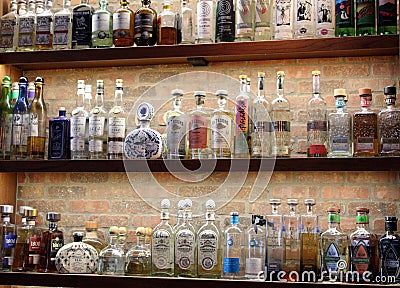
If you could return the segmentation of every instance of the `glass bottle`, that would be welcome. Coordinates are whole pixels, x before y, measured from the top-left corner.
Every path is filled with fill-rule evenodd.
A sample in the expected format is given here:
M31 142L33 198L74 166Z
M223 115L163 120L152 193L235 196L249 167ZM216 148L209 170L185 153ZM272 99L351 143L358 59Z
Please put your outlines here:
M223 257L223 267L222 278L229 279L240 279L244 278L245 274L245 246L246 248L244 234L239 225L239 212L230 212L230 224L225 230L224 234Z
M70 9L71 1L69 0L63 0L63 4L62 9L54 13L54 25L53 48L54 50L71 49L72 33L72 13Z
M118 242L118 227L112 226L109 230L109 245L102 250L99 255L98 268L97 273L100 275L124 275L125 255L124 251L119 247Z
M28 210L27 217L28 222L26 240L24 244L24 260L23 271L30 272L37 272L39 267L40 261L40 250L42 238L41 233L42 235L42 230L36 226L36 219L38 215L37 209L31 209L33 210Z
M180 44L194 44L195 42L194 36L193 15L193 11L189 4L189 0L181 0L181 20L180 20L182 28L181 27L182 40Z
M316 28L316 37L335 37L335 14L336 0L316 0L315 14Z
M53 0L36 0L36 16L35 20L36 26L35 45L35 49L42 50L47 50L52 49L53 43L53 18L54 16L51 10L53 5Z
M46 215L46 219L49 223L48 230L42 231L41 252L41 256L39 272L45 272L56 273L57 271L55 264L55 259L56 255L59 250L64 244L64 236L63 232L58 229L58 223L61 219L61 214L56 212L48 212Z
M136 246L129 249L126 254L125 275L129 275L134 276L136 275L141 276L151 276L151 251L145 245L146 227L139 227L136 229L136 233L137 241Z
M81 3L73 7L72 12L73 16L72 25L72 48L76 49L91 48L92 28L92 18L94 9L88 2L88 0L81 0Z
M382 0L377 0L377 8L376 12L377 16L377 35L386 35L390 34L394 35L398 33L397 14L398 0L388 0L390 1Z
M14 211L14 207L11 205L0 205L1 220L0 229L0 271L7 272L12 271L12 267L14 258L14 250L16 246L16 241L17 237L16 230L16 226L10 222L10 218Z
M215 43L215 22L216 4L214 0L197 0L197 28L196 43Z
M157 42L158 37L157 36L157 12L150 6L151 2L150 0L142 0L142 7L135 11L134 32L134 41L137 46L154 46Z
M320 92L320 71L312 71L313 81L313 94L307 103L307 143L308 141L307 156L310 157L327 157L327 151L326 147L328 135L327 134L327 111L326 104L325 100L321 97Z
M356 14L355 18L356 30L355 36L359 36L376 35L376 1L369 1L355 0L355 10Z
M127 237L128 231L127 227L121 226L122 227L118 227L118 240L117 244L126 255L127 250L128 252L128 248Z
M48 159L71 159L70 138L70 119L66 115L66 111L65 107L59 107L59 116L49 120L49 132L48 155Z
M185 200L179 200L177 207L178 208L177 215L177 221L175 225L172 228L174 232L175 233L178 227L183 223Z
M108 0L99 0L99 8L93 12L92 20L91 43L91 47L97 48L100 47L111 47L113 44L113 28L112 23L113 25L112 13L108 9Z
M107 147L108 159L122 159L123 155L123 144L125 139L126 119L126 115L123 106L123 79L117 79L116 82L114 102L114 106L110 110L108 116L108 134Z
M96 90L95 107L90 110L89 117L89 155L90 159L106 159L107 157L106 153L107 141L107 126L108 126L106 122L108 114L104 108L103 102L104 98L104 80L97 80Z
M113 14L113 43L115 47L126 47L134 45L134 13L129 7L130 0L120 0L120 6Z
M43 97L44 92L44 79L40 77L36 77L35 82L35 97L31 105L29 112L29 129L27 141L27 147L28 155L30 159L44 159L45 153L46 129L47 115L47 111L46 104Z
M271 4L270 0L256 0L254 6L254 14L253 18L254 24L254 39L255 41L264 40L270 40L271 38Z
M170 201L167 199L163 199L161 202L161 221L153 230L151 238L152 272L152 276L167 277L174 276L174 234L173 229L169 223L169 215Z
M18 13L20 17L19 18L18 44L17 51L34 51L34 45L36 29L35 18L35 0L29 0L27 9L27 0L20 0L19 3Z
M211 121L211 140L210 138L211 148L216 158L230 158L232 157L234 134L234 115L232 111L228 109L227 105L227 101L228 93L226 90L217 90L216 94L218 101L218 105L219 107L212 112Z
M319 248L321 256L321 276L323 280L338 279L343 279L343 275L348 271L349 257L349 240L348 235L342 232L339 227L340 219L339 214L341 210L335 207L331 207L327 209L328 215L328 229L320 235L320 239Z
M335 36L338 37L351 36L355 36L355 22L354 5L354 1L348 1L336 0L335 13Z
M5 14L6 15L1 16L0 21L0 52L11 52L15 51L18 44L19 20L19 16L17 12L18 5L16 0L9 1L10 5L10 12Z
M376 235L369 230L369 208L357 207L356 210L357 215L356 218L356 230L349 235L350 243L350 263L349 267L351 272L352 281L357 283L366 281L368 282L375 278L378 274L379 265L378 260L378 240Z
M380 275L381 279L386 279L390 283L394 282L398 283L400 282L400 278L399 274L400 268L398 264L400 260L400 236L396 233L397 229L397 223L398 219L394 216L385 216L385 233L379 240L379 259Z
M273 29L272 38L281 40L284 39L292 39L293 37L294 16L293 15L294 10L293 6L294 4L294 0L275 0L274 3L272 12L273 14Z
M240 91L236 99L235 107L236 129L234 140L234 158L249 158L249 144L247 141L250 135L250 127L249 106L250 98L247 92L247 75L239 75L240 85Z
M28 241L28 236L29 226L33 223L29 223L31 217L37 217L37 210L27 206L20 206L21 222L17 227L17 234L16 247L14 253L14 259L12 267L12 271L19 272L26 271L25 266L26 260L28 256L27 244L29 240ZM21 212L23 208L22 213Z
M271 104L272 108L271 115L271 119L274 127L275 139L275 143L272 148L272 156L280 158L283 157L290 157L290 122L291 118L290 111L290 105L288 100L284 95L284 79L285 73L282 71L277 71L277 97L273 100Z
M266 221L263 216L257 215L252 215L251 226L248 230L246 234L246 243L247 247L246 252L246 260L245 277L248 279L259 279L260 273L264 272L265 258L266 251L265 240L265 230L261 227L266 225Z
M177 34L176 19L176 15L172 9L172 3L168 0L163 1L163 8L162 12L158 16L158 38L157 45L173 45L177 44Z
M220 278L221 276L222 257L221 240L220 234L219 230L215 224L215 202L210 199L205 203L206 209L205 217L207 222L198 230L197 235L197 244L198 254L197 271L198 277L203 278Z
M254 1L250 0L235 0L235 39L236 42L243 41L250 41L254 40L254 22L253 18L254 8Z
M294 0L294 38L311 38L315 37L315 13L316 9L315 8L315 0L308 1L310 0Z
M234 42L235 38L235 17L234 0L217 0L216 5L216 14L215 37L215 42Z
M97 233L98 229L98 222L94 221L87 221L85 224L85 235L82 240L82 242L92 246L95 248L98 253L107 246L107 245L104 240L99 238Z
M373 157L378 156L378 143L377 114L370 109L372 98L372 92L370 88L360 88L359 92L361 103L361 111L354 112L353 119L353 132L354 150L353 157Z
M13 111L10 105L9 98L11 94L11 84L12 84L10 76L4 76L2 80L2 87L0 105L0 159L6 160L10 159L11 139L12 125L13 115Z
M333 112L328 115L328 157L351 157L353 152L352 151L352 146L353 142L352 137L352 116L347 112L346 103L347 94L345 89L334 89L334 96L337 110Z
M392 86L388 86L384 88L385 100L387 107L381 111L378 115L378 123L379 145L379 156L400 156L400 109L395 106L396 96L396 87Z
M167 156L168 159L184 159L186 155L186 151L185 147L186 141L186 119L181 109L183 95L183 91L179 89L175 89L171 91L173 98L173 109L167 111L164 115L164 121L166 124L166 130L167 136L166 140Z

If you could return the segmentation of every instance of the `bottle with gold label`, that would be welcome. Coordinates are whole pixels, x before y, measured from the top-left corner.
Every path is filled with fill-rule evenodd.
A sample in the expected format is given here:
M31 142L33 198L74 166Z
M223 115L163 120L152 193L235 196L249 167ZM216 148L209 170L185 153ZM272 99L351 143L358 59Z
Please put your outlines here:
M36 219L38 215L38 209L31 209L33 210L28 210L27 217L28 222L26 240L24 244L24 262L23 271L32 272L37 272L39 267L40 259L40 252L41 244L42 236L41 238L42 230L36 226Z

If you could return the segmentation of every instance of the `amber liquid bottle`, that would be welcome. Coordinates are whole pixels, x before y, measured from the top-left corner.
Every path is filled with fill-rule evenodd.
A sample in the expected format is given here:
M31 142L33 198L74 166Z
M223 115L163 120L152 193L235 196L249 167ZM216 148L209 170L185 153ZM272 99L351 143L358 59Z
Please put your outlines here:
M26 238L23 249L23 257L24 261L23 266L23 271L33 272L37 272L39 267L40 258L41 236L41 232L42 232L40 228L36 227L36 220L38 213L37 209L28 210L27 218L28 222Z
M137 46L154 46L157 42L157 14L155 10L150 7L151 1L149 0L142 0L142 6L135 12L134 31L134 41Z
M158 45L173 45L177 44L177 37L176 16L172 9L172 4L169 0L165 0L163 4L163 10L160 14L158 18Z
M14 259L12 267L12 271L16 272L20 272L24 271L25 264L25 260L26 256L24 252L24 247L28 240L29 217L32 217L32 215L37 215L37 210L32 208L28 206L21 206L20 209L21 220L21 224L18 225L17 230L17 236L16 247L14 251Z
M134 45L133 34L134 36L134 13L129 7L129 0L120 0L120 7L113 14L113 43L115 47L125 47Z

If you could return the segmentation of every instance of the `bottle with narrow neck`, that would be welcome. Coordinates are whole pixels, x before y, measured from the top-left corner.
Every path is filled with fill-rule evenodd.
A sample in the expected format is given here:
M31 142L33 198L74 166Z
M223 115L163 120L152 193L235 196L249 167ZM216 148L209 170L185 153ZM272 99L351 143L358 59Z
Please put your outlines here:
M185 200L179 200L178 205L177 217L177 221L176 223L173 227L173 231L176 232L176 231L181 224L183 223L184 211Z
M235 38L235 17L234 0L216 0L216 14L215 37L215 42L234 42Z
M69 0L63 0L63 5L61 10L57 11L54 15L54 23L53 50L71 49L72 33L72 13L70 9L71 1Z
M12 83L11 94L10 105L13 110L14 107L16 102L17 102L19 95L19 82L14 82Z
M36 226L36 219L38 215L37 209L33 209L31 210L27 210L27 218L28 222L26 243L25 241L24 246L24 260L23 271L30 272L37 272L40 264L40 250L42 238L41 233L42 235L42 230Z
M254 18L253 20L254 14L254 1L244 0L235 0L235 4L236 8L235 13L235 42L244 41L250 41L254 40Z
M329 1L321 0L316 0L316 13L315 17L316 31L316 37L335 37L335 14L336 0L327 0ZM338 6L340 3L338 0Z
M90 245L94 247L98 253L107 246L106 242L102 239L99 238L98 233L98 222L94 221L87 221L85 224L85 234L82 240L82 242Z
M120 6L113 14L113 43L115 47L126 47L134 45L134 12L129 8L130 1L126 0L120 0Z
M195 43L194 34L194 28L193 24L194 18L194 14L192 9L189 4L189 0L182 0L181 3L181 16L180 14L181 20L180 20L182 28L181 26L181 28L182 40L180 44L193 44Z
M172 8L172 2L168 0L163 0L163 9L158 16L158 38L157 45L177 45L177 30L176 15Z
M18 43L19 21L19 16L17 12L18 7L17 4L17 0L10 0L10 12L4 15L0 19L0 52L12 52L16 50Z
M12 267L14 258L14 250L16 246L16 241L17 237L16 230L16 226L11 223L11 214L12 216L15 208L11 205L0 205L0 212L1 216L0 231L0 271L8 272L12 271Z
M275 39L293 39L294 16L293 18L294 6L294 0L278 0L275 1L272 9L273 21L274 24L272 38Z
M315 35L315 14L316 9L315 4L316 1L294 0L294 38L313 38Z
M215 43L215 20L216 19L215 14L216 8L215 10L216 5L214 0L197 0L197 19L196 24L197 22L197 28L196 43ZM201 11L201 13L198 12Z
M72 12L73 16L72 25L72 48L76 49L91 48L92 26L92 18L94 9L88 2L88 0L81 0L81 3L73 7Z
M124 275L125 255L124 251L120 247L118 244L118 232L119 228L116 226L112 226L109 230L109 243L107 247L102 250L99 255L98 269L97 272L100 275Z
M250 135L249 104L250 98L247 92L247 75L239 75L240 85L240 91L236 99L235 108L236 126L236 130L234 138L234 158L249 158L249 146L247 141Z
M223 257L223 267L222 278L229 279L240 279L244 278L245 274L245 263L246 259L245 255L245 247L246 247L244 234L239 225L239 212L230 212L230 224L225 230L224 234Z
M355 26L355 22L354 3L357 1L346 1L336 0L335 13L335 36L340 37L355 36Z
M186 156L186 151L185 147L186 143L186 120L184 116L184 113L181 109L182 105L183 91L179 89L175 89L171 91L173 98L173 109L167 111L164 115L164 121L166 124L166 131L167 135L166 141L167 159L184 159Z
M28 238L29 225L30 217L36 213L37 215L37 210L35 210L31 207L27 206L20 206L19 214L21 215L21 224L18 225L17 230L17 236L16 247L14 253L14 260L12 266L12 271L16 272L20 272L25 271L25 263L28 256L28 250L26 250L27 246L26 245L29 239Z
M245 277L248 279L257 279L262 271L263 273L265 262L266 245L265 240L265 229L262 227L266 225L266 221L263 216L259 215L252 215L251 220L251 225L246 234L246 260Z
M377 3L377 12L376 10L377 18L377 35L393 35L398 34L397 14L396 9L397 11L398 2L395 0L388 1L380 0Z
M140 276L151 276L151 252L145 244L146 228L144 227L138 227L136 230L136 239L137 237L136 245L127 251L126 256L125 275Z
M20 17L19 18L18 44L17 51L34 51L34 45L36 29L35 24L35 0L29 0L27 8L27 0L19 0L19 6L18 13Z
M253 17L254 21L254 41L265 40L271 40L271 9L272 5L271 1L267 0L256 0L254 6L254 13Z
M11 96L11 77L5 75L2 80L2 85L0 105L0 159L6 160L10 159L11 139L12 131L12 127L13 111L10 104L9 99L10 94Z
M54 15L51 10L53 6L53 0L37 0L36 7L36 26L35 49L40 50L47 50L52 49L53 43L53 30L54 32L53 25L54 25L53 20Z
M28 105L28 109L30 109L30 107L35 97L35 82L31 81L30 81L28 85L28 92L27 99Z
M355 23L356 27L355 36L361 36L376 35L376 24L377 16L376 14L377 2L368 0L368 1L357 0L353 3L355 3Z
M126 115L123 106L123 79L117 79L116 82L115 90L114 105L109 112L108 117L108 136L107 147L108 159L122 159L123 155L123 144L125 139L126 119Z
M99 0L99 8L93 12L92 23L91 40L91 44L93 48L102 47L111 47L113 44L113 29L112 22L113 24L112 13L108 9L108 0Z
M379 240L379 259L380 275L381 279L385 279L389 283L393 284L393 282L398 283L400 282L400 278L399 274L400 268L398 264L400 260L400 236L396 233L397 229L397 225L398 219L394 216L385 216L385 233Z

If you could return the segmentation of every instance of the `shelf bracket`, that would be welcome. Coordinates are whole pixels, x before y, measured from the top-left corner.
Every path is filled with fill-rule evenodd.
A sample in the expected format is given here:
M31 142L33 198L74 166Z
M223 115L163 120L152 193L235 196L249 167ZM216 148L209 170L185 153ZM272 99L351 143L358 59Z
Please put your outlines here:
M194 66L208 66L208 62L209 63L204 57L189 57L188 56L187 61Z

